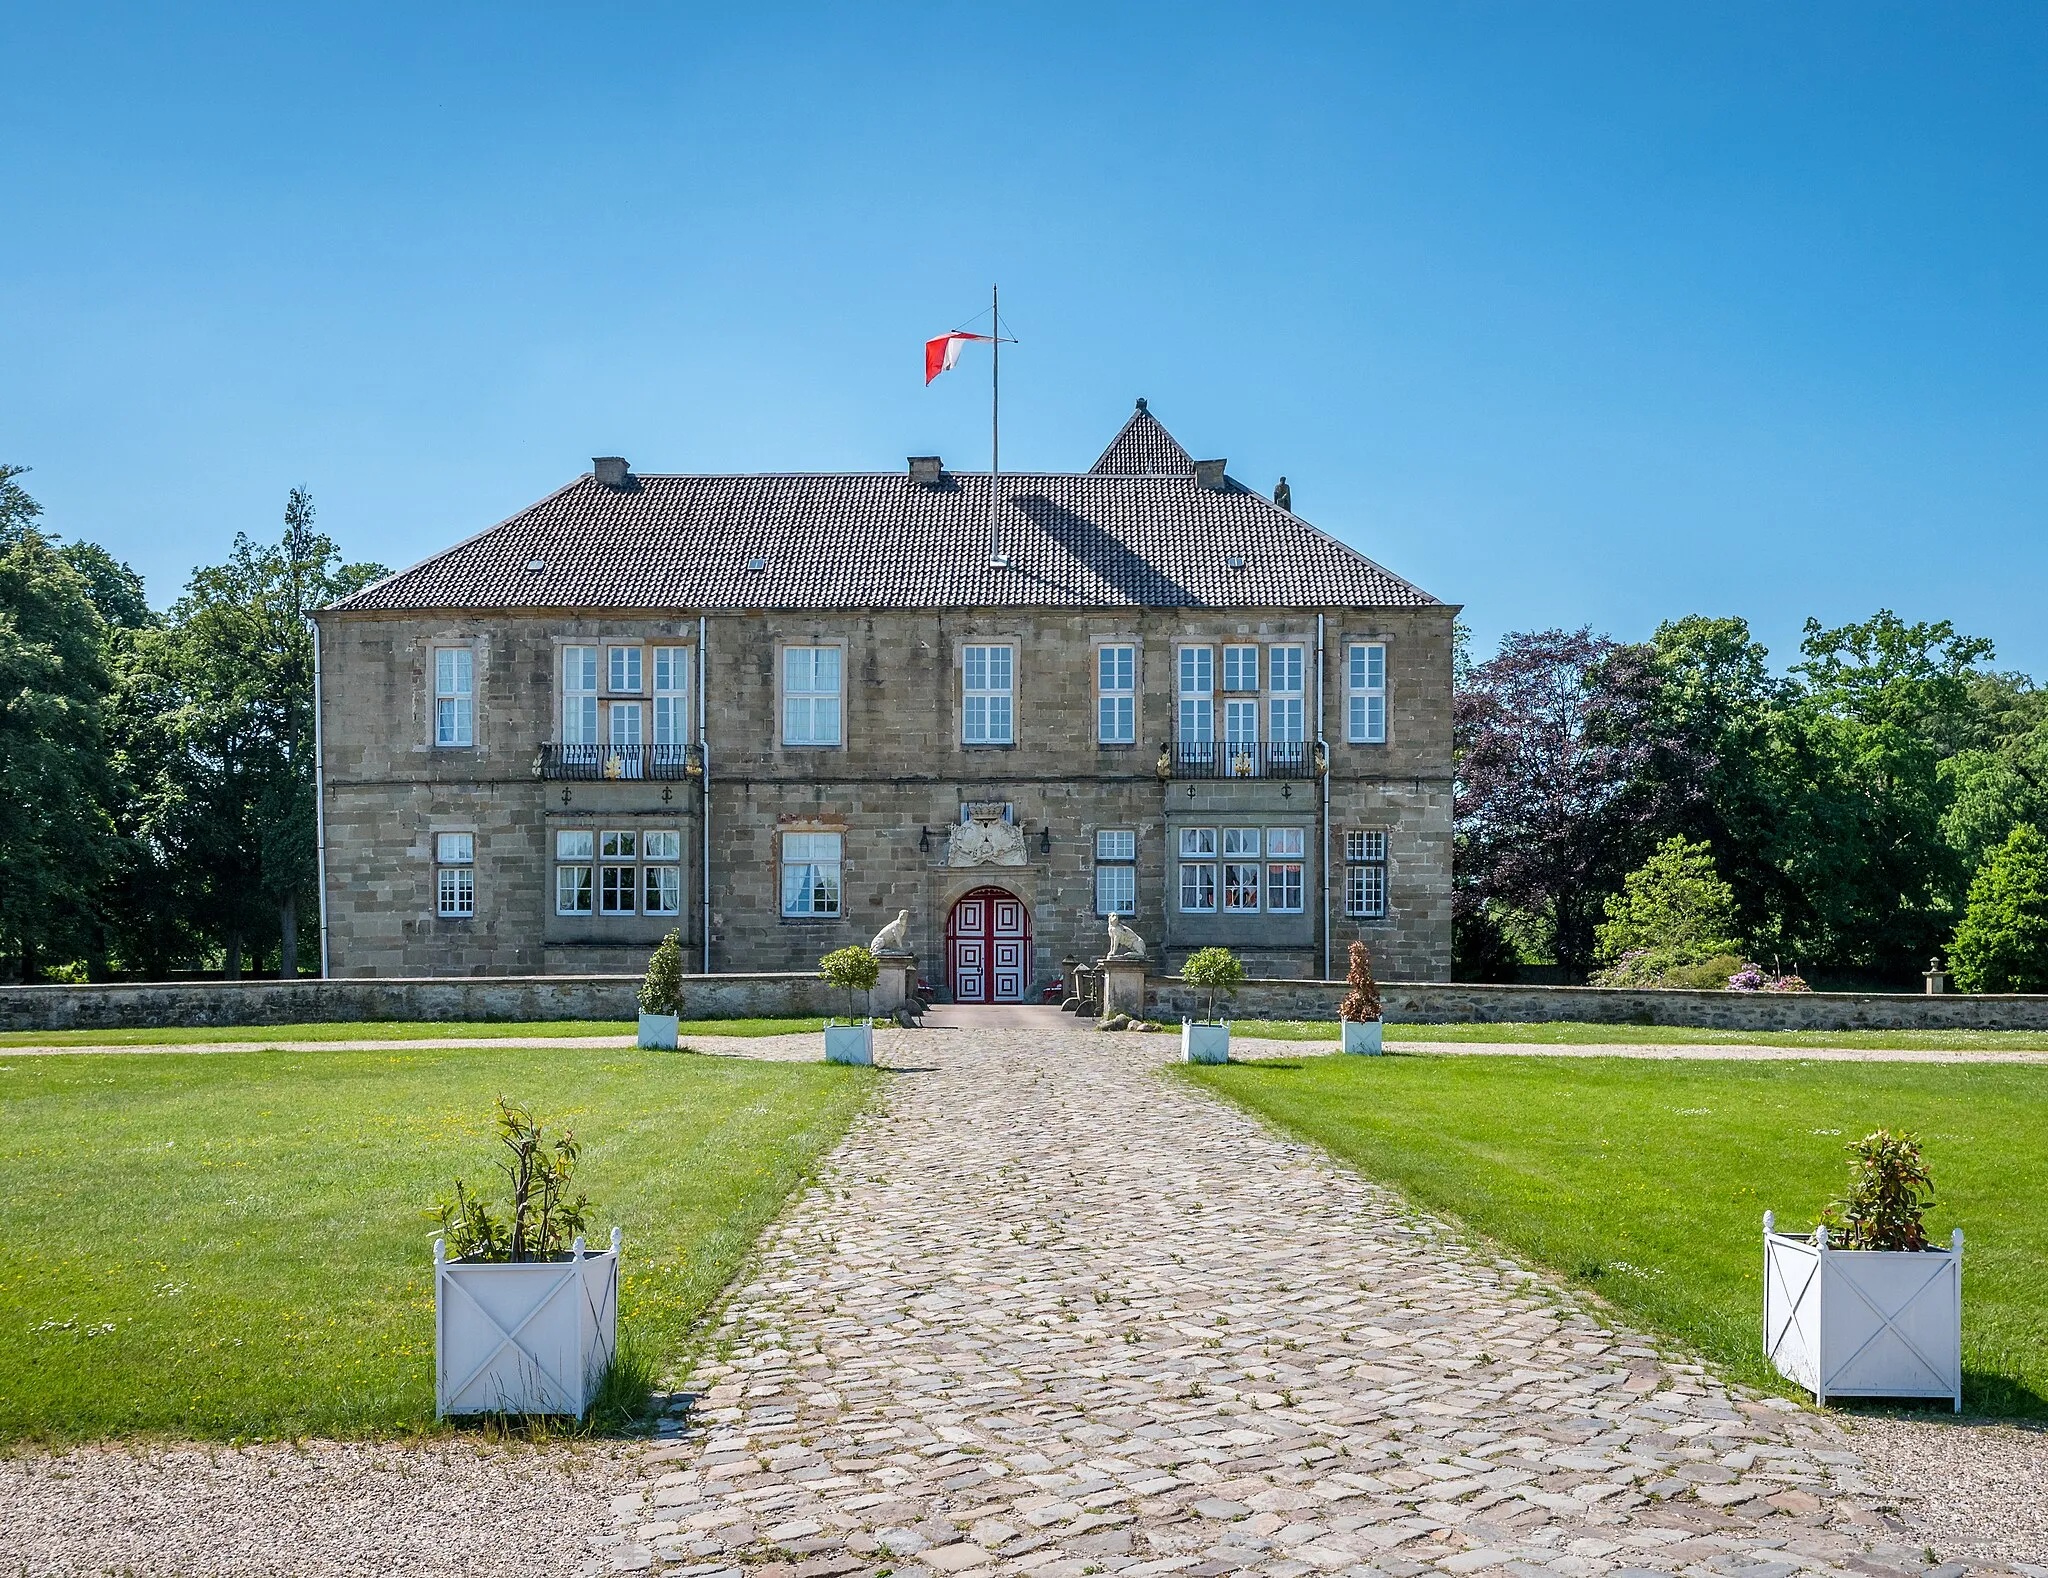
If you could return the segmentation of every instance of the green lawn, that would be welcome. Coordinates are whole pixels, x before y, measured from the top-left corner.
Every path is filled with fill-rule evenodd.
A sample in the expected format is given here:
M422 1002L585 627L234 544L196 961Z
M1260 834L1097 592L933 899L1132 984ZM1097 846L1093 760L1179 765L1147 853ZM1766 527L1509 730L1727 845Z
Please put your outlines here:
M622 1327L665 1363L684 1353L694 1324L741 1264L757 1234L877 1086L869 1070L619 1050L506 1048L224 1053L0 1058L0 1441L158 1432L205 1438L409 1430L433 1424L431 1224L421 1213L458 1172L483 1181L492 1148L492 1102L500 1092L574 1128L585 1149L578 1180L595 1201L592 1238L625 1229Z
M104 1030L25 1031L0 1032L0 1047L67 1045L105 1046L234 1043L267 1044L310 1041L398 1041L432 1039L519 1039L634 1036L638 1027L634 1021L572 1020L533 1022L418 1022L384 1021L320 1023L257 1026L181 1027ZM681 1035L722 1035L752 1037L819 1031L823 1018L738 1018L682 1021Z
M1761 1213L1774 1208L1782 1228L1804 1229L1848 1181L1844 1141L1884 1125L1918 1131L1939 1192L1929 1234L1965 1228L1965 1406L1975 1412L2048 1417L2048 1066L1760 1063L1393 1055L1380 1058L1332 1057L1177 1070L1338 1155L1427 1210L1443 1213L1607 1298L1633 1320L1686 1341L1745 1381L1787 1391L1761 1358Z
M1390 1041L1586 1045L1615 1044L1695 1045L1763 1045L1812 1048L2048 1051L2048 1032L1946 1030L1836 1031L1744 1031L1687 1027L1576 1022L1532 1022L1431 1024L1389 1022L1384 1031ZM1250 1038L1338 1043L1341 1038L1337 1022L1245 1020L1232 1021L1237 1034Z

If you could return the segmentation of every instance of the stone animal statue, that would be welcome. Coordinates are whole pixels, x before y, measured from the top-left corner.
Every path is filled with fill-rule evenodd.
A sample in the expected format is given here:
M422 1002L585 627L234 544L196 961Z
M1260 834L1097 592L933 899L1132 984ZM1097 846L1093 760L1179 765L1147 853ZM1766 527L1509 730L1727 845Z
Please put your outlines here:
M899 911L898 916L879 931L869 945L870 951L878 955L908 953L907 932L909 913L907 909Z
M1141 936L1122 922L1119 916L1113 914L1108 917L1109 950L1107 957L1113 959L1145 959L1148 955L1147 945Z

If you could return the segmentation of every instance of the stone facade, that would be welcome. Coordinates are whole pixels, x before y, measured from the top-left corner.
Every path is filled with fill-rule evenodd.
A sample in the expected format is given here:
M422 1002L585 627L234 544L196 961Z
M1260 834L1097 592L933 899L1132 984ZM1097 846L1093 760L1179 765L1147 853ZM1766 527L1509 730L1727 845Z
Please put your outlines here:
M709 970L748 972L804 970L830 949L867 940L902 909L925 980L948 996L946 925L959 899L990 886L1023 900L1030 926L1027 996L1057 975L1062 957L1100 958L1106 925L1095 910L1098 829L1134 832L1136 912L1127 918L1170 969L1195 946L1228 944L1260 975L1322 976L1326 901L1331 960L1362 935L1387 975L1446 980L1450 953L1450 664L1452 607L1267 610L1149 609L707 614L689 610L631 617L530 610L324 614L321 619L328 971L335 977L634 972L666 929L680 928L694 964L704 965L704 864L709 826ZM1305 675L1308 737L1328 740L1328 814L1312 764L1300 777L1194 777L1160 753L1174 742L1178 648L1298 645L1313 670L1322 614L1321 672ZM664 778L560 778L543 751L563 736L562 648L681 648L692 771ZM1231 828L1301 830L1302 897L1299 912L1183 913L1176 878L1182 828ZM555 899L557 833L674 833L680 882L675 915L560 915ZM795 643L842 652L842 744L824 747L783 744L782 650ZM963 648L995 643L1015 652L1013 745L963 744ZM782 914L783 839L788 833L827 832L843 839L839 915L793 919ZM1360 641L1384 647L1387 726L1383 743L1346 744L1343 654ZM1134 743L1098 745L1097 647L1108 641L1136 648ZM952 865L953 835L968 805L1003 807L1022 840L1022 864ZM1386 916L1347 919L1344 890L1348 832L1385 833ZM470 744L435 744L436 650L469 652ZM444 918L437 896L439 834L469 836L474 914ZM698 739L698 676L708 679Z
M1105 907L1119 908L1169 969L1201 945L1230 945L1260 974L1320 978L1354 936L1368 935L1389 974L1446 979L1450 956L1451 607L1181 448L1142 402L1088 472L959 474L924 456L899 473L639 476L616 457L506 521L321 612L326 967L341 976L633 971L672 927L704 971L799 971L908 911L908 943L938 997L1008 1000L1037 996L1068 959L1102 956Z

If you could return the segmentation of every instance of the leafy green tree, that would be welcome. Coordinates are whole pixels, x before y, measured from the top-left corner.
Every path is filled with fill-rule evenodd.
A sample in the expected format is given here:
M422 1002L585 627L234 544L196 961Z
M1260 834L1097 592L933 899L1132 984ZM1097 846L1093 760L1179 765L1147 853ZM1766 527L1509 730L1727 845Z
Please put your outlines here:
M1642 866L1627 876L1622 892L1607 898L1607 922L1598 928L1599 956L1609 962L1632 950L1649 950L1667 956L1672 963L1690 963L1739 951L1733 890L1717 873L1711 846L1675 837L1663 842Z
M89 947L95 903L112 861L111 831L105 811L107 795L103 710L110 682L103 654L104 628L87 580L34 524L41 508L15 480L25 468L0 465L0 852L0 944L23 980L34 979L43 959L71 960Z
M273 546L238 535L227 563L195 572L161 639L140 655L171 743L152 795L151 833L181 870L192 911L221 943L229 976L239 974L245 944L272 934L278 938L280 975L295 976L299 914L316 899L311 612L387 573L377 564L345 564L332 541L315 531L311 495L294 488L286 505L284 538Z
M2048 992L2048 837L2031 824L2020 824L1987 859L1972 881L1967 908L1951 944L1950 962L1957 984L1967 991Z
M1995 748L1966 750L1941 762L1938 769L1946 803L1941 818L1941 832L1963 871L1974 873L1989 853L2022 821L2048 828L2048 723L2000 740Z

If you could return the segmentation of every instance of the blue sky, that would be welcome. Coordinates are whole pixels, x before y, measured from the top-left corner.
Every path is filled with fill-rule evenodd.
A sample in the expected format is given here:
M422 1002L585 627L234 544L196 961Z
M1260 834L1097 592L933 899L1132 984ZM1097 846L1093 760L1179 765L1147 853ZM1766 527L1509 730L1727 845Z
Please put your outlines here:
M1142 394L1182 441L1262 490L1287 473L1300 512L1442 597L1464 603L1483 644L1508 629L1583 622L1627 638L1687 611L1745 614L1784 661L1807 613L1835 624L1886 606L1994 637L2002 664L2048 676L2048 92L2048 9L2035 5L1435 5L1307 7L685 7L7 8L8 90L0 98L0 458L27 465L52 530L102 541L142 569L159 604L240 530L274 535L288 488L310 486L324 527L353 555L406 564L516 510L610 452L648 471L895 467L909 452L986 465L986 392L979 365L923 388L919 342L977 312L996 279L1019 344L1005 359L1005 465L1084 468Z

